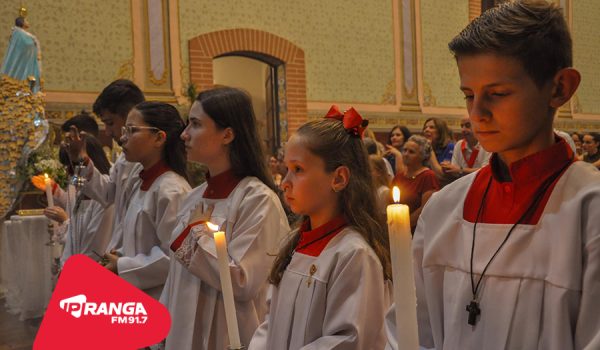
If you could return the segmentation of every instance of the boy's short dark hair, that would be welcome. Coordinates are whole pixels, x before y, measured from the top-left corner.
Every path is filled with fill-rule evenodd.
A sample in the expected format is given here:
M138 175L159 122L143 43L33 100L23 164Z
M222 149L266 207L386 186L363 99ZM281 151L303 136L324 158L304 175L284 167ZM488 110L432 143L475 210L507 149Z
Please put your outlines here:
M486 53L512 57L520 61L532 79L540 87L550 79L561 69L572 66L572 40L562 11L558 5L542 0L521 0L502 4L485 12L464 28L448 45L456 58L461 56Z
M79 114L74 116L61 125L61 129L64 133L70 131L70 127L74 125L78 130L83 131L87 133L92 135L97 138L99 133L99 128L98 124L94 118L87 112L84 110Z
M25 24L25 18L21 16L20 16L15 19L15 26L18 27L23 28Z
M132 81L124 79L119 79L111 83L100 93L93 106L93 112L99 116L105 111L119 115L121 118L125 119L132 108L145 100L143 93Z

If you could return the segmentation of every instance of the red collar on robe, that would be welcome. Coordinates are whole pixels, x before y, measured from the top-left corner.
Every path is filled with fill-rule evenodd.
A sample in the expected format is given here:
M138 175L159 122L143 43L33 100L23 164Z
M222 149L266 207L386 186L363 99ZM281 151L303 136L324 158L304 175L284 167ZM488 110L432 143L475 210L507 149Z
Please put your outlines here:
M207 187L203 195L203 198L212 199L224 199L228 197L241 180L242 179L235 175L231 169L230 169L216 176L212 177L207 173ZM189 234L192 228L197 225L203 224L207 221L200 221L189 223L186 227L171 244L170 249L174 252L181 247L182 243Z
M509 168L511 181L502 181L499 177L501 166L505 166L494 152L491 158L490 164L482 168L470 188L465 200L463 215L464 219L470 222L475 222L484 193L491 176L491 183L486 197L482 214L479 220L480 223L502 224L514 224L525 212L532 203L546 180L562 168L573 163L574 159L573 151L563 138L555 135L555 143L546 149L514 162ZM542 198L534 212L523 220L523 224L535 225L539 220L554 187L564 172L550 184L546 191L542 194Z
M148 190L157 178L167 171L171 170L164 161L160 160L160 161L148 169L147 170L143 170L139 173L139 177L143 180L140 188L142 191L148 191Z
M347 221L343 215L341 215L334 218L328 222L314 229L310 229L310 220L305 220L302 224L299 231L300 235L300 239L296 247L296 252L315 257L319 256L331 239L332 239L347 226ZM329 233L330 233L326 238L318 239Z
M203 198L214 199L224 199L228 197L233 190L238 184L242 179L233 173L232 169L228 170L215 176L210 176L210 174L207 174L207 187L203 195Z

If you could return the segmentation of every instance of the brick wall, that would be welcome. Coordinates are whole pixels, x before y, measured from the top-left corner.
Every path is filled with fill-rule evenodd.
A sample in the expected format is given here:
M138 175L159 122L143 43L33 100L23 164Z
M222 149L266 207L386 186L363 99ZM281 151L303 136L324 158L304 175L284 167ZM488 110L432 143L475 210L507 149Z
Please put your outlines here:
M295 130L307 120L306 83L305 59L303 50L293 44L287 40L280 37L263 31L251 29L231 29L203 34L189 40L190 81L196 85L198 91L213 87L213 58L229 53L241 51L248 51L275 58L284 62L286 70L286 92L288 128L288 135L292 134Z

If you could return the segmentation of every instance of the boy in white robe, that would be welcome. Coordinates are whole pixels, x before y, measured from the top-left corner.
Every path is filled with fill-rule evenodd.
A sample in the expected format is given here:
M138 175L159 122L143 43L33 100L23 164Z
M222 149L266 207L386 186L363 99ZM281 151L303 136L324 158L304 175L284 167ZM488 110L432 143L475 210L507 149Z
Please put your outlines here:
M555 4L544 1L517 1L504 4L485 13L466 27L449 45L456 57L461 82L474 132L484 148L494 153L489 164L476 173L461 178L432 197L421 216L413 243L418 304L420 345L440 349L600 349L600 318L598 314L600 294L600 226L597 219L600 206L600 174L587 164L576 162L573 152L564 140L555 134L552 127L554 114L573 95L580 81L580 74L571 67L571 40L563 14ZM392 330L389 347L401 349L402 339L396 339Z
M87 165L83 173L86 178L87 182L83 189L84 194L106 207L114 203L114 212L113 231L107 251L121 248L122 242L124 216L131 197L135 179L142 168L140 163L128 162L123 154L119 156L111 168L108 175L101 174L94 166L85 153L84 138L80 137L77 128L74 128L70 139L68 143L70 156L75 165ZM106 134L116 142L120 144L121 132L128 114L132 107L144 100L144 94L132 81L121 79L112 82L103 90L94 103L93 110L100 118L104 124Z

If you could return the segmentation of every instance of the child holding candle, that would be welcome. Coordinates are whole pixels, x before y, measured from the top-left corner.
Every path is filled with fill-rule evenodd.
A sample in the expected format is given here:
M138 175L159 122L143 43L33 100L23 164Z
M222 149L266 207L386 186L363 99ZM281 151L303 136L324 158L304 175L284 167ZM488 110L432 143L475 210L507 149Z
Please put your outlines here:
M254 334L249 350L306 349L383 349L385 342L383 323L385 312L389 304L389 285L385 282L392 278L385 222L376 202L375 191L366 150L361 139L366 123L353 108L342 114L334 105L324 119L305 123L290 139L286 146L285 160L288 171L281 185L292 211L304 216L301 227L293 232L279 253L270 274L270 310L266 320Z
M61 143L59 151L59 160L68 170L72 175L73 165L70 159L67 146L70 140L70 131L72 126L76 126L77 130L85 132L86 135L90 135L97 139L99 132L99 126L93 117L83 109L81 113L70 118L61 125L62 136L63 140ZM63 209L67 209L68 192L59 187L57 183L52 179L50 180L53 198L55 206L59 206ZM43 174L34 176L31 181L36 188L45 191L45 179ZM98 168L102 174L107 174L111 166L108 160L105 162L99 158L89 157L99 161Z
M201 92L192 106L187 127L180 136L185 142L189 161L203 162L209 169L207 182L194 189L185 200L180 210L171 246L175 259L171 260L169 276L160 300L169 310L172 321L171 329L165 343L166 349L184 350L188 349L225 350L229 344L229 333L237 330L228 330L213 231L205 225L208 220L226 235L229 268L239 329L239 337L243 345L248 345L254 331L263 320L267 311L266 298L268 273L281 239L289 230L288 222L274 183L267 167L250 98L245 92L233 88L223 87Z
M59 206L44 209L45 216L60 223L59 234L65 240L65 245L61 260L62 266L70 256L76 254L83 254L97 261L96 252L104 252L111 238L114 206L110 205L105 208L98 202L90 199L82 193L75 197L75 189L64 191L58 187L57 192L62 192L66 198L69 192L73 194L72 198L65 199L67 212ZM99 141L89 134L86 140L86 147L87 153L102 174L108 174L110 165ZM62 147L59 154L60 161L66 166L70 166L70 162Z
M572 44L565 17L556 4L543 1L514 1L487 11L468 25L449 45L455 56L473 130L482 146L493 154L488 165L477 172L463 177L433 196L421 215L413 241L421 342L422 346L449 349L600 349L600 319L598 315L598 301L600 296L600 228L598 221L600 202L600 173L590 165L576 161L573 152L566 142L552 131L555 111L569 100L578 87L581 75L572 67Z
M111 238L114 209L112 204L105 208L100 203L89 198L81 193L77 198L73 184L68 184L67 189L63 190L54 181L50 180L55 205L44 210L44 215L60 224L58 228L58 235L65 244L61 260L62 266L70 256L76 254L83 254L95 260L98 258L94 252L104 252ZM72 172L72 166L66 146L70 139L70 127L74 125L80 130L85 130L87 134L85 143L86 151L95 166L101 174L109 174L110 164L99 141L94 136L98 134L98 126L95 120L83 110L81 113L67 120L61 127L64 140L61 144L59 151L59 161ZM32 178L33 184L40 189L44 189L43 175Z

